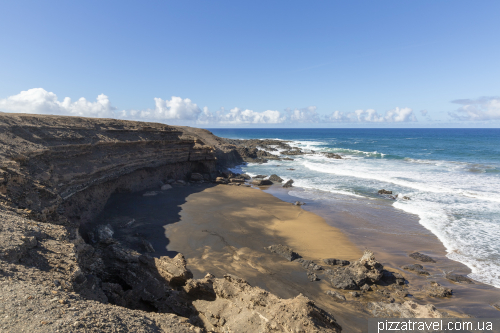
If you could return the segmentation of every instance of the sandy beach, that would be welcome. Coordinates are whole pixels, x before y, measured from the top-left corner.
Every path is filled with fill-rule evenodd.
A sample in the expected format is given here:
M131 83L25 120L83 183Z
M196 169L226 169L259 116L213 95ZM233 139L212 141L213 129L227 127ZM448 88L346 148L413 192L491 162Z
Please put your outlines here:
M295 198L287 195L286 191L277 187L252 188L241 186L196 184L189 186L176 186L168 191L160 191L157 196L145 197L140 193L118 194L114 195L97 221L99 223L137 219L136 226L130 230L117 228L116 238L126 242L127 233L137 230L154 245L155 251L154 256L183 253L187 260L187 265L196 278L201 278L208 272L218 277L228 273L245 278L250 284L270 291L282 298L294 297L301 293L311 299L322 308L332 313L343 327L349 327L351 331L363 332L366 328L366 320L372 316L365 306L367 302L380 301L380 295L374 292L365 293L361 299L352 297L348 291L337 290L348 299L340 302L324 293L332 287L325 278L311 283L307 278L307 272L298 262L290 262L264 248L274 244L288 245L304 258L322 264L323 258L334 258L352 261L360 258L365 248L370 248L387 270L401 273L409 282L407 286L411 299L421 304L431 303L451 314L462 316L497 317L499 312L490 305L500 297L496 289L482 284L460 285L447 281L442 274L443 269L461 269L465 273L463 265L446 259L444 250L437 240L424 233L418 238L415 233L391 242L391 236L381 232L362 235L352 230L365 228L367 222L357 214L335 213L313 203L301 207L292 204ZM437 258L438 264L424 266L431 272L431 277L422 277L398 268L403 264L415 263L407 256L410 252L425 249L429 251ZM451 298L440 299L426 297L422 290L432 279L455 291ZM399 213L389 211L387 217ZM344 230L335 227L334 222ZM263 189L275 194L266 193ZM357 209L363 208L358 204Z

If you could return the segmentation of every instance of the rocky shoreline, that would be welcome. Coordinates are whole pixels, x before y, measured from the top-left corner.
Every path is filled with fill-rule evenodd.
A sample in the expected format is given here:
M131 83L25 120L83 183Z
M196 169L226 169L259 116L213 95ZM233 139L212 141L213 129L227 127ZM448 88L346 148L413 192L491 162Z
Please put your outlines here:
M332 316L304 297L282 300L266 291L248 285L244 280L229 275L217 278L212 276L193 280L182 255L156 258L127 248L111 237L101 237L94 243L81 237L81 232L99 213L112 193L137 191L164 186L171 178L178 181L189 180L195 174L208 175L208 179L215 179L216 168L241 162L241 158L231 146L207 131L159 124L104 119L12 114L0 114L0 277L2 302L0 328L7 332L34 331L38 332L73 331L204 332L206 323L210 322L215 331L308 331L337 332L341 329ZM217 304L227 310L216 317L209 314ZM203 301L210 301L209 312L203 312Z
M249 285L245 279L230 274L210 275L194 279L182 253L172 257L154 255L154 248L146 238L133 234L125 241L116 240L112 227L96 226L92 223L113 193L137 192L152 189L144 196L154 196L175 186L213 186L217 184L241 186L263 186L284 181L276 175L251 179L245 175L230 174L226 169L247 162L263 163L272 159L289 159L295 155L317 152L303 151L280 140L232 140L220 138L205 130L178 126L107 119L11 114L0 114L0 291L0 328L7 332L75 332L127 331L148 332L246 332L265 331L340 332L342 328L335 319L336 314L328 312L303 295L284 300L259 287ZM285 254L305 270L309 281L327 280L335 290L328 290L327 296L341 302L346 296L355 303L361 294L369 293L371 302L358 302L361 310L372 315L442 317L447 315L430 306L422 306L406 300L404 278L383 269L372 253L367 252L358 260L344 265L343 258L324 258L323 264L293 256L285 245L275 244L274 256ZM439 289L439 285L430 285L433 294L448 298L448 291ZM328 158L341 159L340 155L332 154ZM289 180L283 186L293 186ZM341 293L337 290L355 290Z

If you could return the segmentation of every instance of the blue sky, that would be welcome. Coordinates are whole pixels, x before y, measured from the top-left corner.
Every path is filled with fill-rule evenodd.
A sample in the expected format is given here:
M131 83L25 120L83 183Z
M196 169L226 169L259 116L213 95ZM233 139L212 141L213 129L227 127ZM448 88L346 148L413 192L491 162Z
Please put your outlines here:
M301 127L445 127L449 126L500 127L500 42L499 1L455 1L177 1L5 1L1 3L0 38L0 111L62 114L147 120L207 127L227 126L262 127L268 126Z

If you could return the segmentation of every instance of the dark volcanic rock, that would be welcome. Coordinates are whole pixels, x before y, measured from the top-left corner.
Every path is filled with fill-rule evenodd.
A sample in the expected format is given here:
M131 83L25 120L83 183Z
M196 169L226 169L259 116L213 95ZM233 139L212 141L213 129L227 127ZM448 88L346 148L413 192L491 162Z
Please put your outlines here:
M430 273L428 271L424 270L423 266L419 264L413 264L409 265L406 265L401 267L402 269L407 270L420 275L430 275Z
M328 265L336 265L345 266L350 264L350 262L346 260L342 260L338 259L329 258L327 259L323 259L323 262Z
M309 281L313 282L318 280L318 278L317 274L316 274L313 272L307 272L307 276L309 280Z
M272 245L266 248L268 250L279 255L284 258L290 261L300 258L300 256L296 253L290 247L279 244L275 245Z
M282 183L283 181L283 179L277 175L276 174L272 174L269 178L270 181Z
M295 260L300 263L301 263L302 267L309 270L322 270L323 268L322 266L315 263L311 260L306 260L302 258L299 258Z
M429 286L425 289L426 294L430 297L439 297L443 298L445 297L452 296L452 290L441 286L441 285L434 281L431 281Z
M271 185L273 184L272 181L264 179L256 179L251 182L252 185L259 186Z
M406 280L405 279L402 274L398 273L391 272L386 270L383 270L383 276L379 282L380 284L385 285L389 285L393 284L400 285L404 285Z
M295 182L291 179L284 183L283 186L285 188L289 188L293 186L291 185Z
M474 284L473 280L465 276L454 273L447 273L445 277L449 280L457 283Z
M229 182L228 179L221 177L217 177L215 181L216 183L221 184L227 184Z
M360 259L346 266L341 266L337 267L332 270L327 270L326 273L332 286L333 287L339 289L358 289L366 283L371 284L378 282L383 276L383 266L376 260L372 251L366 250Z
M378 191L378 194L385 194L389 195L387 194L392 194L392 191L388 191L384 189L382 189Z
M419 253L420 252L415 252L410 254L409 253L409 257L411 257L411 258L419 261L426 262L436 263L436 261L434 259L427 255Z
M305 153L299 149L293 149L295 150L282 151L281 154L284 155L304 155Z
M342 159L342 156L338 154L326 152L322 154L324 155L328 158L338 159Z

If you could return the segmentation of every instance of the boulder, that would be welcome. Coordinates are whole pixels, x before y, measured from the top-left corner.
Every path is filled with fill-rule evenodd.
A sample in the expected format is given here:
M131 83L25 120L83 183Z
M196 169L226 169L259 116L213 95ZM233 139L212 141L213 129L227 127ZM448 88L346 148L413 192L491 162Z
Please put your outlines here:
M245 179L239 178L231 178L228 180L232 183L244 183L245 181Z
M388 191L384 189L382 189L378 191L378 194L388 194L386 195L392 194L392 191Z
M192 173L190 178L191 178L192 181L203 181L204 179L203 175L199 173Z
M474 284L473 280L465 276L454 273L448 273L444 276L449 280L458 283L470 284Z
M398 273L391 272L383 269L382 274L383 272L383 277L380 279L379 284L386 285L390 285L394 284L399 285L404 285L406 280L402 274Z
M426 294L430 297L439 297L443 298L445 297L452 296L452 290L441 286L441 285L434 281L431 281L429 286L425 289Z
M167 281L170 286L181 286L185 284L187 280L193 277L191 271L186 268L186 261L183 255L180 253L173 258L165 256L161 256L160 258L154 258L155 265L157 269L159 274Z
M357 290L365 284L372 284L378 282L383 276L383 266L376 260L372 251L366 250L360 259L346 266L339 266L332 270L327 270L326 272L329 280L332 287L339 289L346 289Z
M271 185L273 184L272 181L264 179L256 179L252 181L251 184L257 186L262 186Z
M350 264L350 262L346 260L342 260L338 259L329 258L327 259L323 259L323 262L328 265L336 265L345 266Z
M430 273L428 271L424 270L423 266L419 264L412 264L410 265L406 265L401 267L402 269L407 270L416 274L421 275L430 275Z
M161 190L167 190L172 189L172 186L168 184L164 184L166 185L161 186Z
M252 178L247 174L241 174L240 177L246 180L248 180Z
M436 261L434 259L427 255L419 253L420 252L416 252L409 254L409 258L410 257L415 260L417 260L423 262L427 262L436 263Z
M216 183L221 184L227 184L228 182L229 181L225 178L221 177L217 177L215 181Z
M403 196L402 199L407 200L411 200L411 198L407 196Z
M97 241L105 241L112 238L114 234L114 231L110 224L105 224L107 225L100 225L96 227L96 231L95 233L97 237Z
M266 248L268 250L281 256L289 261L292 261L301 257L289 247L284 245L278 244L276 245L272 245Z
M342 159L342 156L338 154L326 152L322 154L324 155L328 158L338 159Z
M261 178L262 179L267 177L267 175L257 175L251 178L257 179L255 178Z
M277 175L276 174L272 174L269 178L270 181L275 182L282 183L283 181L283 179Z
M291 185L295 182L291 179L289 180L283 184L283 188L289 188L293 186Z
M307 277L309 281L313 282L318 280L318 275L313 272L307 272Z

